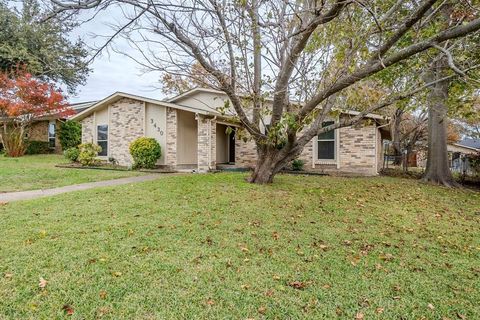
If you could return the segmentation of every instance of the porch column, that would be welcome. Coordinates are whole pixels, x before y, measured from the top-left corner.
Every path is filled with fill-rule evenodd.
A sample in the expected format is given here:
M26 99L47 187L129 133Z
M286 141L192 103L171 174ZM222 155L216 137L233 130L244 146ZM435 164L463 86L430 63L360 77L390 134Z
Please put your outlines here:
M165 160L165 164L174 168L175 168L177 164L177 110L172 108L167 108L166 115L167 128L166 131L166 147Z
M207 117L203 115L197 115L198 127L198 157L197 155L198 163L198 172L206 172L211 169L216 169L216 124L215 120Z

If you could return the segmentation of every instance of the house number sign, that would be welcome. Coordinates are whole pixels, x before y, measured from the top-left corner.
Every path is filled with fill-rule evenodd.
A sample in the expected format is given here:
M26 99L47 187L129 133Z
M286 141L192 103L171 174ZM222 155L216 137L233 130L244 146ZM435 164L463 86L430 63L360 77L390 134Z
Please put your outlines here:
M153 120L155 119L151 118L150 121L154 128L154 130L155 130L161 135L159 136L163 136L164 135L164 131L158 126L157 127L157 123Z

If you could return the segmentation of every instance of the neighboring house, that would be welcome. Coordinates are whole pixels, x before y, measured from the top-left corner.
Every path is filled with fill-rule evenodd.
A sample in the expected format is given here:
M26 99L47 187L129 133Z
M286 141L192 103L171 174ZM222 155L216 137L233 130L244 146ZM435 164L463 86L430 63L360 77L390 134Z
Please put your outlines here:
M53 115L36 120L31 126L30 126L25 134L25 138L31 141L37 141L48 142L51 150L56 153L61 153L62 151L61 145L58 136L58 130L62 122L68 119L66 119ZM90 107L95 101L89 102L81 102L83 103L69 104L76 114L77 113L81 112Z
M129 143L142 136L153 137L158 141L162 149L162 156L156 164L175 169L194 169L202 172L214 169L221 164L230 164L236 167L249 168L254 166L256 161L255 143L251 141L245 142L228 133L240 126L228 116L223 116L216 110L224 106L228 99L224 92L209 89L197 88L165 101L119 92L113 94L95 103L71 119L82 122L82 142L94 142L103 148L98 158L105 160L114 158L120 165L132 166L132 159L129 153ZM332 171L371 175L376 175L381 167L383 139L388 137L389 131L383 127L386 122L382 116L369 114L359 126L342 128L319 136L308 143L300 157L305 162L304 169L311 171ZM338 121L339 117L351 117L358 113L352 111L343 112L338 116L332 117L331 121Z
M452 171L462 173L471 174L473 173L468 155L476 154L480 152L480 140L472 139L464 139L454 144L446 145L449 153L450 166Z
M449 158L449 165L452 171L457 172L464 173L462 172L469 173L471 172L470 164L468 159L468 155L472 155L480 152L480 139L470 139L466 138L456 143L451 143L447 144L447 150ZM418 152L417 159L417 166L422 168L426 168L427 156L427 149L423 149Z

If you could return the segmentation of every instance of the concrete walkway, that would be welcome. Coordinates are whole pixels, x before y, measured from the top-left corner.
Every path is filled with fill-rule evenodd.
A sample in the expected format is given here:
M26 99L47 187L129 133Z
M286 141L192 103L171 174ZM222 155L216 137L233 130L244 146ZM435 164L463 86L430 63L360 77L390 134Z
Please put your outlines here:
M50 196L76 191L85 190L100 187L114 186L127 184L148 181L157 179L165 175L161 174L153 174L149 175L140 176L123 178L94 182L78 184L48 189L14 192L4 193L0 193L0 203L12 202L14 201L27 200Z

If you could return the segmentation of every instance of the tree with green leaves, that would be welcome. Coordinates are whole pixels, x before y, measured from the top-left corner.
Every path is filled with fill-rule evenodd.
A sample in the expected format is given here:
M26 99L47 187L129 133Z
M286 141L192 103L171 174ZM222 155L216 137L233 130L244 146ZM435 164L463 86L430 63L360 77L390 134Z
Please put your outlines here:
M382 97L355 117L342 119L333 124L324 126L325 121L336 107L345 107L346 93L355 86L362 87L376 75L439 45L454 42L480 29L480 18L475 18L455 26L431 29L430 21L437 19L442 0L402 0L363 1L347 0L301 1L280 0L268 1L248 0L227 2L214 0L203 1L191 0L174 1L166 0L149 1L111 0L52 0L52 15L83 10L108 10L109 6L120 5L125 9L125 19L105 45L121 34L142 52L142 65L153 70L186 74L196 62L216 81L211 86L226 93L230 99L227 107L234 110L238 119L255 143L257 151L257 164L248 181L260 184L272 182L275 175L291 161L299 156L306 144L316 136L328 131L357 123L369 112L374 112L434 85L422 79L408 85L408 89L400 93ZM456 5L466 2L477 9L479 5L471 1L463 0ZM263 129L268 124L269 130Z
M10 72L21 68L40 79L66 85L69 92L73 92L78 85L84 84L89 71L86 60L88 53L83 40L72 41L68 36L76 24L61 16L44 21L45 12L38 0L25 0L20 8L8 6L6 2L0 0L0 72Z

